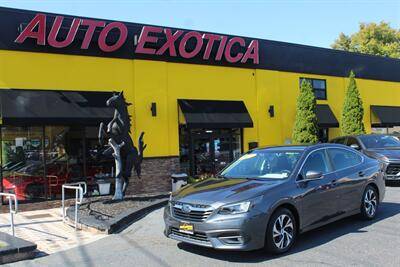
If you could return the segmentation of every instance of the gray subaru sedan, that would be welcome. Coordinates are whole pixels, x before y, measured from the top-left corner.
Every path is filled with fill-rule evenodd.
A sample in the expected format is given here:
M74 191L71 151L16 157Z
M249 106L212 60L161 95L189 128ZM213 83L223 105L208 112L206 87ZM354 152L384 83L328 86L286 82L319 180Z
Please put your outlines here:
M384 176L382 163L346 146L334 144L319 144L310 146L285 146L256 149L245 154L226 168L217 176L185 187L173 194L164 212L165 236L179 241L217 249L252 250L263 248L272 253L284 253L292 247L299 234L345 217L360 213L364 219L373 219L376 215L379 203L383 200L385 192Z

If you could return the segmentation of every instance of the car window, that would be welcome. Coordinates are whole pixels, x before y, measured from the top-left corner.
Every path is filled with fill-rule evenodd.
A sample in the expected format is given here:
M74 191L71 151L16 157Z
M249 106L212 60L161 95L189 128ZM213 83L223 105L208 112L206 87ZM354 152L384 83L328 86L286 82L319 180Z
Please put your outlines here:
M356 138L352 137L349 137L347 140L347 146L350 146L354 144L358 146L359 147L360 147L360 143L358 142Z
M367 149L382 148L388 148L390 147L395 148L399 148L400 146L400 141L398 137L387 135L360 135L359 138Z
M283 179L289 177L303 151L291 150L272 150L266 149L264 150L256 150L244 155L234 162L221 173L221 176L229 178L254 178L277 179Z
M346 149L334 148L330 148L332 149L328 149L328 153L331 159L334 169L334 170L338 170L348 168L357 165L362 162L362 157L358 154L354 152L350 151Z
M341 144L345 144L345 142L346 138L338 138L331 141L334 143Z
M303 177L305 177L305 174L309 171L314 171L321 172L324 174L328 172L329 172L329 170L327 158L325 153L324 150L320 150L313 152L309 155L304 164L301 172Z

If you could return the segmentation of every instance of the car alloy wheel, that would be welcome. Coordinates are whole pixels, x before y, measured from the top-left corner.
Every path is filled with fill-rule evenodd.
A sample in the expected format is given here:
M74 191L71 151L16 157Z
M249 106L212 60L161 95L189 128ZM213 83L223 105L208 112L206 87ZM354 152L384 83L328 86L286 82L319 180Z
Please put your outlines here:
M274 223L273 230L273 240L276 247L282 250L286 249L292 243L294 230L293 222L289 216L285 214L281 214L275 221Z
M371 188L369 188L366 192L364 198L364 206L365 212L371 219L375 215L377 207L377 197L375 191Z

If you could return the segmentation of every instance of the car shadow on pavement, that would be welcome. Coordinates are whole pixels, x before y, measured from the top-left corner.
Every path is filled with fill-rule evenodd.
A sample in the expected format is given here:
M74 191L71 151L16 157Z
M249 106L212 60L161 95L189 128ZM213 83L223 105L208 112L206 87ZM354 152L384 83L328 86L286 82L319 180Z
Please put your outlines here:
M377 216L374 220L368 221L363 220L357 215L346 218L303 234L299 236L295 245L288 253L278 256L269 254L261 250L248 252L238 251L229 251L217 250L209 248L201 247L185 243L178 243L178 248L194 254L216 259L230 262L253 263L262 262L300 252L317 247L347 234L354 233L361 233L368 232L363 228L396 215L400 213L400 203L383 202L380 206Z
M400 187L400 180L398 181L386 181L386 187Z

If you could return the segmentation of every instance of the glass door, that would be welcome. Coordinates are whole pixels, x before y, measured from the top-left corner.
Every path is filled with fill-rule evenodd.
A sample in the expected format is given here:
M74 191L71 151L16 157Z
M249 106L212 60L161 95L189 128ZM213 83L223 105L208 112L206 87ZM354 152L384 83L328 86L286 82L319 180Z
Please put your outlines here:
M327 143L329 140L329 128L319 128L318 131L318 141L322 143Z
M214 146L212 136L206 133L198 133L193 136L193 142L192 146L193 154L193 161L194 173L209 176L214 174Z
M228 134L217 134L213 137L214 149L214 173L217 173L227 166L233 159L232 147L231 140L231 136Z
M218 129L214 130L206 129L191 129L189 134L185 134L185 136L189 135L189 138L182 138L181 140L189 140L189 149L182 149L188 146L182 143L180 144L181 148L181 164L186 162L185 158L189 158L190 163L190 167L189 171L191 175L198 176L212 176L219 172L235 159L239 157L241 153L241 133L240 129Z

